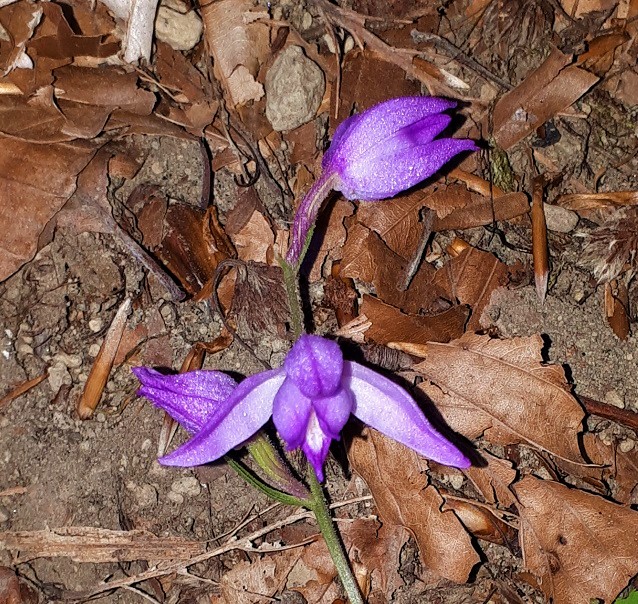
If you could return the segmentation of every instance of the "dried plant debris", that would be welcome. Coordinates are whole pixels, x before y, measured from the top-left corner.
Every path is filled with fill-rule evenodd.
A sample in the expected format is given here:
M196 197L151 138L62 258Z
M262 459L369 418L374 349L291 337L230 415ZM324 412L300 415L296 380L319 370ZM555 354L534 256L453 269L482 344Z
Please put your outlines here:
M626 207L615 211L603 224L584 235L585 246L584 251L584 260L588 262L592 268L594 275L599 283L606 283L622 276L629 282L636 272L636 257L638 250L638 209L631 207Z

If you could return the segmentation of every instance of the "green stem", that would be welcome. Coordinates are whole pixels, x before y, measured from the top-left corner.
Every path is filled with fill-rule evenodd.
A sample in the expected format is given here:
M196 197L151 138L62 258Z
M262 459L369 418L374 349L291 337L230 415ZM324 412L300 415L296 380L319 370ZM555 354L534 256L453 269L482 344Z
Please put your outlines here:
M291 327L293 340L296 341L304 331L303 312L299 287L297 268L292 266L282 259L280 263L282 269L291 316Z
M318 481L313 467L309 462L308 467L308 480L312 496L308 506L314 514L348 598L351 604L365 604L362 595L341 541L337 532L322 488Z
M309 509L311 504L309 500L303 499L278 490L272 487L263 481L242 464L238 462L228 455L226 455L225 460L231 468L235 470L239 476L252 486L263 492L274 500L287 505L300 506Z

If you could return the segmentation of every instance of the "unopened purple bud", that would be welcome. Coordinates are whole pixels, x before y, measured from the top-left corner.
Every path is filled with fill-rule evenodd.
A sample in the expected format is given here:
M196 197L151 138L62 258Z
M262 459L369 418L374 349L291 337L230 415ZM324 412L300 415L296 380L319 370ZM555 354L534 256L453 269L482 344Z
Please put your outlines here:
M296 213L292 233L292 239L287 258L288 264L295 265L298 261L308 233L316 219L321 204L331 189L341 191L346 198L370 201L392 197L435 174L441 167L459 153L478 149L470 139L435 138L449 126L451 118L443 112L456 107L455 101L433 97L400 97L383 102L345 120L336 130L331 144L322 161L323 172L301 203Z

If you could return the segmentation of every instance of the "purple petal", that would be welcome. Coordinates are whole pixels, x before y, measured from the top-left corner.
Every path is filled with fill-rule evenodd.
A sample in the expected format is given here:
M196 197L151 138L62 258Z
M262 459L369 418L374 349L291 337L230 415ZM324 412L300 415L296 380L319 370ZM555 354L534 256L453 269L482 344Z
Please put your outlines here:
M468 468L472 463L458 448L435 430L410 395L402 388L374 371L353 362L344 362L344 383L347 383L355 398L354 415L368 425L426 457L443 464L461 468Z
M248 439L266 423L272 413L274 398L286 375L280 370L272 370L259 373L244 380L237 386L232 394L225 402L225 413L217 416L214 421L209 422L189 441L172 453L159 459L163 465L188 467L207 463L216 460L235 447Z
M325 397L314 399L312 404L323 432L331 438L335 440L340 439L340 433L347 421L352 411L354 404L354 398L348 389L341 389L337 394L331 397Z
M473 151L478 149L472 140L443 138L423 145L404 149L388 155L381 155L371 162L364 159L348 166L346 171L341 174L341 182L335 188L339 190L349 199L376 200L391 197L415 185L436 173L442 166L456 155L464 151Z
M391 137L368 152L365 156L365 160L370 171L370 161L374 167L374 162L379 158L400 153L408 149L416 147L430 143L433 139L449 126L452 118L446 114L437 114L423 119L415 123L410 124L399 130ZM360 163L351 159L348 166L355 164Z
M363 114L357 114L349 117L339 124L335 131L331 142L322 159L322 165L323 169L327 168L331 162L333 157L338 150L342 140L346 140L349 133L358 122Z
M309 398L304 396L294 382L286 378L274 398L273 413L273 422L280 436L286 443L288 450L293 449L301 446L305 438L308 423L312 409L312 404Z
M339 388L343 367L343 357L339 346L334 342L319 336L309 335L302 335L297 341L287 355L284 364L286 374L297 386L303 395L311 399L321 396L331 396Z
M216 371L194 371L181 374L169 375L164 375L154 369L143 367L131 368L142 385L137 393L147 398L155 405L163 409L191 433L197 432L218 413L224 413L224 403L232 393L237 385L234 379L224 373Z
M434 97L400 97L385 101L368 109L357 116L356 122L347 124L337 141L333 143L334 151L329 152L329 161L337 170L353 157L360 157L384 142L391 137L399 130L426 117L443 112L456 106L455 101Z
M328 453L331 440L330 436L326 435L321 428L316 414L313 412L310 416L305 440L302 446L302 450L312 465L319 481L322 482L324 479L323 466Z

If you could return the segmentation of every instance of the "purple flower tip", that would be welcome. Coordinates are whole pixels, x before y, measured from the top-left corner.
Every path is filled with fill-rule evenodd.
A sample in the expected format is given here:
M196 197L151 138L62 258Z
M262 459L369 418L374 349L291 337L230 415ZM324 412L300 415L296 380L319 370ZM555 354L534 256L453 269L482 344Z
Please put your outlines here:
M348 118L337 128L330 148L324 156L322 164L324 171L338 173L338 183L336 187L349 199L376 200L391 197L417 184L435 173L456 155L464 151L473 151L478 149L473 141L466 139L436 138L451 123L451 118L444 112L457 106L454 101L433 97L401 97L382 102L357 115Z
M456 107L456 102L438 97L399 97L382 102L343 121L336 130L331 144L322 161L322 174L304 198L295 215L291 244L287 259L290 264L296 264L310 228L316 220L320 205L330 189L341 191L346 198L368 201L390 198L432 176L455 156L462 152L478 150L473 140L466 139L437 138L449 125L452 119L445 112Z
M441 463L462 468L469 467L470 462L458 448L433 428L411 396L399 386L377 373L356 363L344 361L337 343L318 336L302 335L290 351L281 369L263 372L250 377L237 386L226 374L215 371L199 371L173 376L166 376L148 368L135 368L135 373L143 385L139 392L168 412L194 434L193 439L159 461L167 465L190 466L214 461L252 436L272 416L277 430L289 449L301 447L313 466L319 479L323 481L323 466L332 440L337 440L349 416L353 414L365 423L422 454Z

